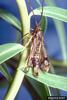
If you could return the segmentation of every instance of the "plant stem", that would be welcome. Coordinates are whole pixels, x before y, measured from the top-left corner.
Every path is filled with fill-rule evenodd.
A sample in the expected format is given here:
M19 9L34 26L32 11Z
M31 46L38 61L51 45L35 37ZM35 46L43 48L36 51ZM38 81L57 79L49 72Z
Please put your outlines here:
M8 92L6 96L5 95L5 100L14 100L15 97L18 92L19 89L21 85L23 78L24 80L24 74L25 76L24 72L20 71L22 70L17 70L16 74L14 79Z
M5 97L5 100L14 100L18 92L24 78L25 74L22 70L23 67L25 67L26 61L25 63L27 56L27 49L22 53L20 63L18 67L18 70L17 70L13 81L10 87L8 92L7 93ZM28 32L29 34L30 28L30 21L28 15L28 13L26 5L25 0L16 0L17 2L17 3L19 10L21 18L21 22L23 35L27 34ZM25 40L24 38L23 45L25 45L28 40L28 39ZM27 41L26 42L26 40L27 40Z
M21 19L21 23L22 27L23 36L28 33L30 33L30 19L28 15L28 10L27 12L25 0L16 0L18 5L19 10ZM24 38L23 44L25 45L27 43L28 39L27 37L25 40Z

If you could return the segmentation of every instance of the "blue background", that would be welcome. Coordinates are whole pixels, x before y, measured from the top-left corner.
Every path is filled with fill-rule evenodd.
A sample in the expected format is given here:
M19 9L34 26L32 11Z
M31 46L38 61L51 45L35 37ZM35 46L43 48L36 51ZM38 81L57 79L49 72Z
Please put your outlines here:
M53 22L51 18L47 18L48 22L47 28L48 26L46 33L47 33L44 38L45 38L45 42L47 46L45 47L47 47L47 51L49 56L54 57L58 59L62 59L61 51L60 46L59 40L57 36L56 30ZM0 44L11 42L16 42L16 30L10 25L1 19L0 20ZM8 10L12 13L17 17L18 17L19 20L20 18L20 17L18 9L16 2L16 0L0 0L0 8L4 8ZM16 98L16 100L23 100L21 99L26 100L33 100L32 97L29 92L25 85L23 84L21 87L19 92ZM6 87L8 86L8 82L6 82L4 87L0 88L0 100L3 100L3 96L5 95L7 89ZM57 6L67 9L67 1L65 0L61 0L63 1L59 0L56 0ZM66 97L67 93L67 92L61 91L60 92L63 97L65 95ZM67 32L67 24L65 23L64 22L65 31ZM34 9L35 8L35 4L34 0L31 1L33 1L32 5ZM67 33L66 35L67 38ZM67 44L67 41L66 42ZM65 75L66 77L66 74Z

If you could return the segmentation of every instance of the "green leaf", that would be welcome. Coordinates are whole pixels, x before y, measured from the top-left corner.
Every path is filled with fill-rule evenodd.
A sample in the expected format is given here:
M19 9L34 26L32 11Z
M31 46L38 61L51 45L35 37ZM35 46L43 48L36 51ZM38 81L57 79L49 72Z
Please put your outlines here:
M44 84L51 87L61 89L67 91L67 77L65 77L53 74L48 73L44 72L46 73L40 72L38 77L34 77L32 74L31 68L28 73L26 75Z
M8 11L4 9L0 9L0 18L1 18L6 21L10 24L16 28L20 31L21 31L21 24L19 20L12 14Z
M0 64L0 73L2 73L7 80L10 81L12 80L11 74L9 72L7 67L5 63L4 62L1 66Z
M37 93L40 97L41 99L42 100L46 100L47 98L47 96L51 96L50 91L48 87L46 85L42 84L41 83L36 81L31 78L27 77L28 79L28 80Z
M21 52L26 48L21 45L17 43L8 43L6 44L0 45L0 64L4 62L17 54Z
M66 22L67 22L67 10L57 7L47 6L42 8L45 9L43 11L43 15L49 17L59 20ZM34 10L33 10L35 15L41 15L42 7L40 7L38 8ZM32 12L29 14L29 18L30 17L33 15Z

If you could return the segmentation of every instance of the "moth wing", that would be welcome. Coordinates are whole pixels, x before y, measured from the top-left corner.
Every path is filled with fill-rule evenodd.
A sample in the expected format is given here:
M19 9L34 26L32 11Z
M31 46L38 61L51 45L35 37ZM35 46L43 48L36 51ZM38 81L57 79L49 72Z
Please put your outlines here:
M41 52L41 69L44 71L48 72L49 70L49 61L46 49L44 46L44 42L42 40Z

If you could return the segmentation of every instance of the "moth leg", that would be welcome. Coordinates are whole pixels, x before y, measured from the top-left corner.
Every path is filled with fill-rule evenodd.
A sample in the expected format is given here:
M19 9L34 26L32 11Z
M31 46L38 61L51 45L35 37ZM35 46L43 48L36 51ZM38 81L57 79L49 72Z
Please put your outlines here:
M33 36L32 35L28 42L25 46L26 47L28 47L32 40Z
M30 33L26 33L23 37L23 41L26 37L30 38Z
M23 70L26 74L29 70L28 63L28 58L26 61L25 68L24 66Z

